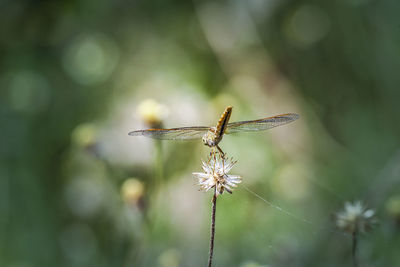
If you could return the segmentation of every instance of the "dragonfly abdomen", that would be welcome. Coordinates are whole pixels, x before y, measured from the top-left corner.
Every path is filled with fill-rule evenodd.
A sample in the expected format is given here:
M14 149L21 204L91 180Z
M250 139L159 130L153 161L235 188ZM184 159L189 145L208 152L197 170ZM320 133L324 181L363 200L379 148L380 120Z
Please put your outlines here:
M228 106L225 110L223 114L221 116L217 124L216 129L216 138L218 139L222 139L222 137L225 131L229 121L232 111L232 106Z

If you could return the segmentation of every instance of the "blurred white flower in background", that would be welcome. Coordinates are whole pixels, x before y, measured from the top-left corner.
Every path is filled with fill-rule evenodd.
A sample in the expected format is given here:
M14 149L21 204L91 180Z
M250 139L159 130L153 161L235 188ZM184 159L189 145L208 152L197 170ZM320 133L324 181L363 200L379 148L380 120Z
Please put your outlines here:
M362 232L366 232L371 229L376 222L375 215L375 211L371 209L367 209L360 201L355 201L354 203L346 202L343 210L337 213L336 223L339 228L347 232L352 233L357 232L355 231Z

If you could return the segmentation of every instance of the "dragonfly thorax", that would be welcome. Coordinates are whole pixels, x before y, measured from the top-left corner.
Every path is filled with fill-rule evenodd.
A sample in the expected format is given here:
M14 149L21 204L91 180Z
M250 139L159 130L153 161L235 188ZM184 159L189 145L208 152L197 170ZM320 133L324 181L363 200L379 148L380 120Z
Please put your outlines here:
M216 129L217 128L213 127L208 131L206 132L202 138L203 143L208 146L211 147L217 146L221 139L222 138L218 138L216 133Z

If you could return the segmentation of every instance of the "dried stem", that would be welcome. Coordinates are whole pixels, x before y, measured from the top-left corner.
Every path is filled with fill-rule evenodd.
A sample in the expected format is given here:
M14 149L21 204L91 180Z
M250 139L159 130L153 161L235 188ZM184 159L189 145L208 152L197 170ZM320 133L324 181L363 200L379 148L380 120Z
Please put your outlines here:
M211 225L211 232L210 243L209 256L208 267L211 267L212 265L212 261L214 246L215 228L215 222L216 206L216 202L217 198L216 194L217 194L216 190L217 190L215 186L214 196L213 194L212 202L212 206Z
M353 267L357 267L358 265L357 256L356 258L357 245L358 233L357 229L355 229L352 234L352 253Z

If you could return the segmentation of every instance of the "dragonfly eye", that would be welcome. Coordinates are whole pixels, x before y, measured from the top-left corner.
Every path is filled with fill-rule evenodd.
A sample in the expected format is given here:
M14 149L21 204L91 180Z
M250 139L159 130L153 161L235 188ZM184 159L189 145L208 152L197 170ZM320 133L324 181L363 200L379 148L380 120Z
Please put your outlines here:
M207 138L207 137L205 134L202 138L202 142L206 145L208 145Z

